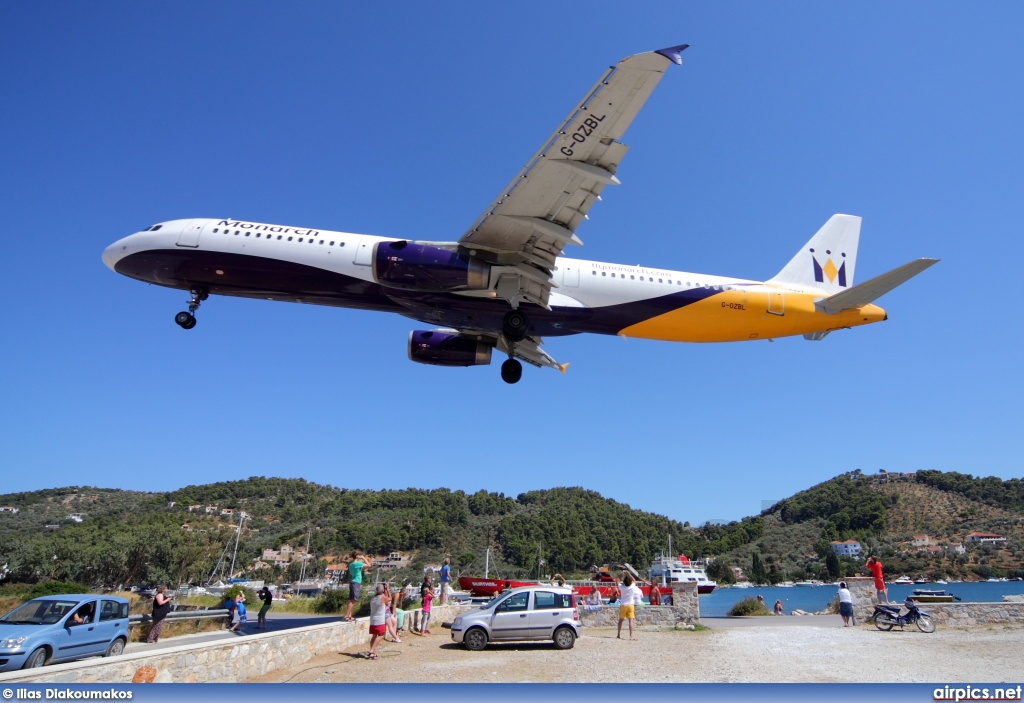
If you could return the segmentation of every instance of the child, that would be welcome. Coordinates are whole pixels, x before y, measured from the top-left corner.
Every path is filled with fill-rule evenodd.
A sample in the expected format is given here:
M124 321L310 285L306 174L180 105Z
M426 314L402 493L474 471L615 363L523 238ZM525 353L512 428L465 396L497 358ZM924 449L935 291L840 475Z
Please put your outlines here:
M434 596L434 592L431 583L431 579L428 574L424 579L421 589L422 605L422 616L421 635L430 635L429 624L431 609L431 603Z
M247 624L246 609L244 604L245 598L240 592L234 599L239 621L230 629L233 631L238 632L243 624Z

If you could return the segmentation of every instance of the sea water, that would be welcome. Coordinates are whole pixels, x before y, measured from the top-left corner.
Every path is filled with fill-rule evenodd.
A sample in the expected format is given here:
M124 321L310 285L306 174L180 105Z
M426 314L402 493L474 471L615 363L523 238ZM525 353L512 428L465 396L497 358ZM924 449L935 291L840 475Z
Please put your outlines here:
M812 587L777 587L717 588L712 593L699 596L700 613L702 617L724 617L732 606L745 598L754 598L758 595L763 596L766 608L771 612L777 599L781 600L785 615L797 609L812 613L823 610L837 594L838 585L824 585ZM941 584L887 585L890 601L900 603L916 589L943 590L960 598L962 602L1001 602L1003 595L1024 594L1024 581L1004 582L970 582Z

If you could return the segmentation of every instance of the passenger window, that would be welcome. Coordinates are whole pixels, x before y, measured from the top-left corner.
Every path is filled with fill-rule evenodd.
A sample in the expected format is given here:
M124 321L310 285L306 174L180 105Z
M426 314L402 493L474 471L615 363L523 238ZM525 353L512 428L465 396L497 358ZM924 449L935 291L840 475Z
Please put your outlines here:
M345 245L345 242L340 242L339 246L342 247L346 246Z
M528 605L529 591L518 593L510 596L497 607L497 612L513 612L524 611L528 609Z
M289 241L289 242L293 240L293 237L291 236L289 236L287 241Z
M566 608L570 607L570 595L566 594L538 591L534 593L535 601L534 610Z
M127 617L127 605L110 600L103 600L101 607L99 620L102 621L112 620ZM122 608L124 612L122 615Z
M630 279L632 280L636 280L635 279L634 275L630 275Z
M602 276L606 276L607 274L606 272L602 272L601 274Z
M304 241L302 237L301 236L298 240L299 243L302 243Z
M214 228L213 231L213 233L218 233L218 228Z
M329 246L333 247L335 245L335 241L330 241Z
M595 277L597 273L596 270L592 270L592 275L595 275Z

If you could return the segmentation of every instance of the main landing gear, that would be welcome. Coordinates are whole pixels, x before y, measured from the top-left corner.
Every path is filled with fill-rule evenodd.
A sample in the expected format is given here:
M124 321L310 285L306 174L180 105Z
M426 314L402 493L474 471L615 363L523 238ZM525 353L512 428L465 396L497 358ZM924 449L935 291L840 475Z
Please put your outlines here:
M175 314L175 322L184 329L192 329L196 324L196 319L194 314L200 306L201 302L208 298L208 292L202 288L194 288L190 290L191 298L188 307L188 312L183 311Z
M522 364L515 357L515 343L523 340L527 335L529 328L529 319L524 313L517 309L512 309L503 318L502 330L509 350L509 358L501 364L501 379L509 384L516 384L522 377Z

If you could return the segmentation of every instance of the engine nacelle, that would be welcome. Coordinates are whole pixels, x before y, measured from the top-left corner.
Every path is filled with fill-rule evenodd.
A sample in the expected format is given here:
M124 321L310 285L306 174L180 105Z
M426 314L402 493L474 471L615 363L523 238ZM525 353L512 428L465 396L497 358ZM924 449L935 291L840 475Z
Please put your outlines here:
M452 330L414 330L409 334L408 355L410 360L420 363L442 366L464 366L487 365L491 363L492 346Z
M489 287L490 265L476 259L462 257L459 253L428 245L401 240L378 242L374 250L374 279L383 286L410 290L434 292L458 290L481 290Z

